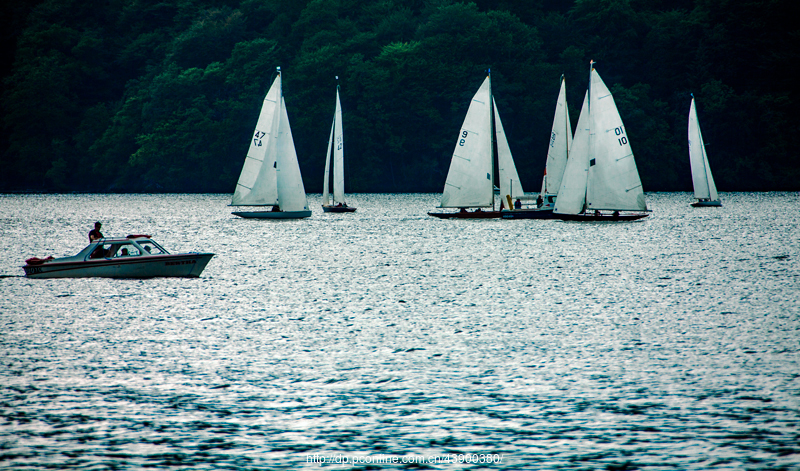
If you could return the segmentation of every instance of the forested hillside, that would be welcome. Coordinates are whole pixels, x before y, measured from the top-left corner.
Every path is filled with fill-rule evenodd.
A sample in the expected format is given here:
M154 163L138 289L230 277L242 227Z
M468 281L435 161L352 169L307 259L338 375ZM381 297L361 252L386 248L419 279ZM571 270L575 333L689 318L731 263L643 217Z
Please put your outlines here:
M0 7L5 47L2 56L2 122L0 191L233 192L263 98L280 65L283 74L284 92L307 192L320 192L338 75L344 116L347 187L348 192L441 192L456 137L470 100L491 67L493 90L523 184L529 192L539 190L560 77L566 76L571 119L575 126L587 83L590 58L614 95L634 151L645 191L691 189L686 140L690 93L694 93L712 170L721 191L800 189L798 67L800 37L793 1L714 0L482 0L472 4L450 0L178 0L167 2L135 0L21 0Z

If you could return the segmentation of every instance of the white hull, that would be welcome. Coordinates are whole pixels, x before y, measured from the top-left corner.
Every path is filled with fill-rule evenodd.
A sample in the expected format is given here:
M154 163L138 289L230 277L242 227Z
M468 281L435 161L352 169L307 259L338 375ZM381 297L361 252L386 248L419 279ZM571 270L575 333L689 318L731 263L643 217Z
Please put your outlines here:
M205 267L214 255L210 253L191 253L189 254L171 254L111 259L107 258L79 261L59 262L58 259L35 265L27 265L23 267L28 278L77 278L92 277L125 278L180 277L199 277Z
M721 207L722 205L721 201L719 200L712 201L706 200L699 200L690 204L692 205L690 206L697 207Z
M303 210L299 211L251 211L233 212L232 214L243 218L262 219L298 219L310 217L313 212L310 210Z

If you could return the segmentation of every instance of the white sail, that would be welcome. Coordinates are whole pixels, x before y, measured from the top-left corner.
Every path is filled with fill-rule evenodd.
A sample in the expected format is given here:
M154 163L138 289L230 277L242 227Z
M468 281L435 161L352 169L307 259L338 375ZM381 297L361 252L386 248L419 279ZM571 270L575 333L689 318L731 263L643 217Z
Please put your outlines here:
M275 163L275 167L277 171L277 182L278 204L282 211L299 211L308 210L308 205L290 126L284 99L281 95L280 103L279 128L277 134L277 157Z
M232 200L231 205L235 206L246 205L276 205L278 200L276 181L276 173L273 165L275 157L276 131L277 117L280 111L278 106L281 95L281 77L279 73L265 97L259 117L250 145Z
M521 184L504 131L496 104L492 98L494 114L495 131L497 150L499 183L501 202L506 201L506 196L510 195L512 199L525 194Z
M334 119L334 127L333 170L333 197L334 203L345 203L344 192L344 175L343 152L343 135L342 114L338 88L337 86L336 101L336 105Z
M490 79L488 76L472 99L457 140L441 200L441 207L449 207L456 208L493 206L493 186L491 123L492 116Z
M568 109L566 100L565 81L562 77L560 91L558 97L551 133L550 145L549 145L541 193L543 198L547 195L554 195L558 194L562 179L567 163L567 157L570 151L573 139Z
M695 101L692 97L689 116L688 131L688 136L690 159L694 192L694 197L698 199L706 199L712 201L718 201L719 199L709 165L696 112Z
M643 211L647 210L644 194L631 147L622 121L617 109L612 95L595 70L592 68L589 95L589 111L591 132L589 136L590 151L587 190L587 210L624 210Z
M335 124L335 117L334 119L331 128L327 150L326 155L326 159L323 183L322 203L323 207L331 204L329 188L330 172L331 155L331 151L333 143Z
M554 213L567 214L579 214L585 209L589 159L589 136L590 132L589 101L589 93L586 92L569 155L565 168L554 209Z

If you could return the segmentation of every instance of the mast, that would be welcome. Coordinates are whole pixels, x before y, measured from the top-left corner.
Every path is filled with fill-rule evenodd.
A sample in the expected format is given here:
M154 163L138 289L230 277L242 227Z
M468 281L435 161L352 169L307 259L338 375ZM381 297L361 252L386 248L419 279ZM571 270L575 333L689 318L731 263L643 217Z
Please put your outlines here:
M565 134L568 138L566 141L567 153L567 158L569 158L569 153L571 145L571 139L569 138L572 134L571 124L570 122L568 108L566 100L565 101L564 107L565 111ZM563 73L561 79L562 84L566 81Z
M595 129L592 111L592 73L594 70L593 65L595 62L590 59L589 83L587 93L588 100L587 101L588 109L588 114L590 130L588 137L589 144L588 148L590 157L593 153L592 141L593 142L592 136L595 131ZM584 203L583 212L585 213L589 205L588 198L589 180L587 175L587 184L585 188Z
M489 104L488 111L490 115L490 130L489 128L491 143L490 147L491 161L491 191L492 211L495 211L494 180L495 175L496 145L494 114L494 101L491 89L491 71L489 67L487 70L487 75L489 79Z

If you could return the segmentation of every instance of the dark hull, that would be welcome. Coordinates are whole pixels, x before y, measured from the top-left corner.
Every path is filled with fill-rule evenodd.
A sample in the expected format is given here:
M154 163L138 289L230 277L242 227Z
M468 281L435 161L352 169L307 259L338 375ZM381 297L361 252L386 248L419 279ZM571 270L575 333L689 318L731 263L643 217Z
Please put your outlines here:
M337 213L351 213L356 211L355 207L349 207L341 206L343 207L335 206L327 206L323 205L322 207L324 212Z
M246 212L248 211L233 212L232 214L243 218L252 219L297 219L311 217L311 210L304 210L302 211L256 211Z
M466 212L444 213L433 213L429 212L428 215L442 219L483 219L500 218L501 214L500 211L482 211L480 212Z
M517 209L513 210L503 210L501 213L503 219L556 219L559 217L554 214L552 209Z
M649 214L623 214L617 215L603 214L599 215L589 214L579 214L575 215L569 214L555 214L556 217L562 220L569 221L596 222L612 222L631 221L641 219L649 216Z

